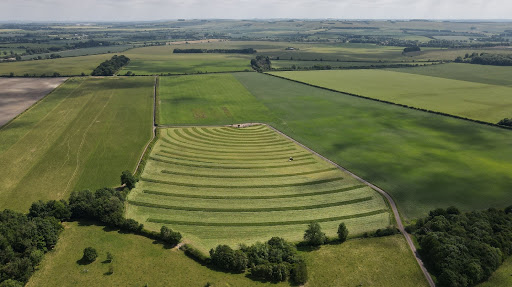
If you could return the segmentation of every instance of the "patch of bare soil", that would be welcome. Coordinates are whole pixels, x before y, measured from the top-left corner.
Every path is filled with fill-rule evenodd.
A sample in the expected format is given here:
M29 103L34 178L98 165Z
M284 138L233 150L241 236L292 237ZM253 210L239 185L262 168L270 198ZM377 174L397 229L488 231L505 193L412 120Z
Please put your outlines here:
M41 99L65 81L68 78L0 78L0 127L2 126L18 115L32 106L36 102Z

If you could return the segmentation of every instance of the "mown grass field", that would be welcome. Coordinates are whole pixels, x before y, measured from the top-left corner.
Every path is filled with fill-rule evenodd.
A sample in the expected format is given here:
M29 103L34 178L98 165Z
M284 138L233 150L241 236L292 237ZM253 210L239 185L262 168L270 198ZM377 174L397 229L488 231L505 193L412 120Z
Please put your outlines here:
M306 259L310 281L309 286L429 286L405 241L402 235L395 235L390 237L351 240L339 245L330 245L322 246L319 250L306 253Z
M297 140L387 191L394 197L399 209L406 218L422 217L431 209L453 205L465 210L485 209L492 206L504 207L512 203L512 155L506 152L512 144L512 133L507 130L413 110L323 90L262 74L239 73L234 75L257 98L263 102L280 120L276 121L275 126Z
M22 76L26 74L30 76L39 76L43 75L50 76L56 72L63 76L78 76L82 73L89 76L93 70L102 62L111 58L114 54L102 54L100 55L96 55L64 58L43 60L24 61L0 63L0 76L4 76L8 75L12 72L16 76Z
M256 121L259 122L268 122L271 118L271 112L251 94L230 74L213 74L211 75L201 75L170 77L160 77L159 83L160 107L159 112L160 124L171 124L175 125L180 124L227 124Z
M507 87L462 81L419 75L380 70L351 70L349 71L317 71L295 72L276 72L272 74L303 82L340 91L352 93L364 96L393 102L424 109L432 110L487 122L496 123L504 118L512 117L512 88Z
M388 69L390 70L400 72L423 75L451 79L474 82L495 85L512 86L512 68L505 66L479 65L474 64L453 63L438 65L433 65L422 67Z
M129 50L122 53L131 59L130 63L118 73L123 74L130 71L138 75L182 74L230 71L240 71L251 70L250 61L252 55L232 54L173 54L174 48L194 48L192 44L185 46L159 46L139 48Z
M106 186L119 186L119 176L124 169L133 170L145 145L151 137L153 78L71 78L36 105L0 130L0 161L2 165L0 176L0 209L7 208L25 212L35 200L66 199L71 191L79 189L94 189Z
M185 240L206 251L221 243L235 246L239 243L249 243L268 240L271 236L279 236L294 241L300 241L308 223L318 220L328 235L334 237L340 222L345 222L353 236L390 225L390 215L384 199L376 192L265 126L260 125L246 128L204 128L198 127L165 129L161 131L161 137L153 149L149 160L135 189L130 192L126 215L157 231L164 224L185 234Z

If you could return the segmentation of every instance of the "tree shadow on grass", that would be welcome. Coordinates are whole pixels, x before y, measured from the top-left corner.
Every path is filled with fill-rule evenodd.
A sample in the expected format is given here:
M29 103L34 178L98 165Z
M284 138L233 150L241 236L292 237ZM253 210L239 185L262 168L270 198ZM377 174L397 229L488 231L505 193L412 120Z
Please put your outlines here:
M80 265L88 265L92 263L92 262L89 261L82 257L82 258L76 261L77 264Z

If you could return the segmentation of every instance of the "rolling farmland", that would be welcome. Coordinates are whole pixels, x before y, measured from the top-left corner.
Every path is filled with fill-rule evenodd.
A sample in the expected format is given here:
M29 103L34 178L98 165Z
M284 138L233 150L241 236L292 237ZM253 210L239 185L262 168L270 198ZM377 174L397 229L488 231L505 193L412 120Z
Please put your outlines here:
M390 193L395 200L401 213L408 219L422 216L432 209L454 205L464 210L486 209L490 206L506 207L512 199L510 191L512 187L512 155L503 152L512 144L512 133L507 130L447 117L340 94L261 74L238 73L234 76L258 99L262 101L279 120L274 126L302 143Z
M494 123L511 116L512 100L512 88L508 87L462 81L412 74L378 70L352 70L348 71L277 72L272 74L306 83L363 96L429 110L437 111L462 117Z
M113 78L109 79L87 78L72 78L25 113L0 130L0 161L3 167L0 176L0 209L8 208L25 212L35 200L66 199L71 191L78 189L94 189L106 186L118 186L121 171L134 168L145 144L150 139L153 86L154 78Z
M130 194L126 217L137 219L151 229L158 230L164 224L185 234L188 239L204 251L220 243L233 245L267 240L273 236L281 236L290 240L301 240L306 225L312 221L320 222L326 233L331 236L336 235L337 225L342 221L346 223L352 235L387 227L391 223L388 209L382 197L371 189L263 125L240 129L223 127L212 128L196 127L163 129L159 140L153 150L139 182Z
M132 49L122 53L131 59L130 63L120 71L120 75L130 71L138 75L180 74L232 71L238 71L251 70L250 62L251 56L239 54L174 54L172 49L181 47L167 46L158 46L154 47L148 47Z
M215 125L222 124L231 124L237 122L267 122L272 120L271 112L250 93L246 90L244 86L230 74L214 74L210 75L201 75L170 77L160 77L159 83L160 107L159 112L160 124L184 125L201 124L211 124Z
M102 54L96 55L54 59L27 61L0 63L0 76L8 76L11 72L16 76L23 76L26 74L30 76L40 76L42 75L51 76L55 73L58 73L62 76L78 76L83 73L86 75L90 75L93 70L102 62L111 58L114 54Z

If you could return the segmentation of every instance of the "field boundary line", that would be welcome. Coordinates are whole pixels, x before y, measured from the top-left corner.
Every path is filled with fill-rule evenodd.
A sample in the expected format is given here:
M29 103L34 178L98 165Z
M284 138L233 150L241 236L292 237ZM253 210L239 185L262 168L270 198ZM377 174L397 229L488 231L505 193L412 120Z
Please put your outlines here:
M157 125L156 121L157 105L156 98L157 90L158 76L155 76L154 84L153 97L153 107L152 120L153 118L152 127L152 135L150 139L145 146L143 151L142 152L138 162L133 172L134 176L136 174L139 169L145 155L149 147L156 137L156 131Z
M416 107L385 100L378 99L366 96L351 93L333 89L312 84L272 74L268 73L264 73L265 74L277 78L305 85L324 90L364 99L387 104L418 111L436 115L444 116L474 123L503 129L508 130L512 130L512 127L510 127L489 122L464 117L452 114Z

